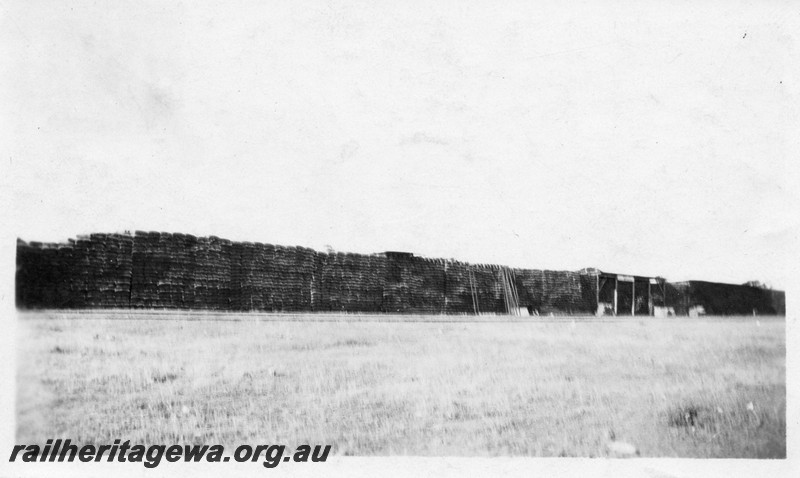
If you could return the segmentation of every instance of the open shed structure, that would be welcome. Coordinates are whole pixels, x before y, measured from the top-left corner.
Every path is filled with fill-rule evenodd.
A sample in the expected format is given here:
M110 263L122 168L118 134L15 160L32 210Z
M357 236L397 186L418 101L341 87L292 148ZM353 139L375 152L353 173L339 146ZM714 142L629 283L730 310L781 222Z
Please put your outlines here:
M607 272L597 271L597 291L598 315L628 315L632 316L639 315L653 315L661 308L666 308L666 279L659 277L628 275Z

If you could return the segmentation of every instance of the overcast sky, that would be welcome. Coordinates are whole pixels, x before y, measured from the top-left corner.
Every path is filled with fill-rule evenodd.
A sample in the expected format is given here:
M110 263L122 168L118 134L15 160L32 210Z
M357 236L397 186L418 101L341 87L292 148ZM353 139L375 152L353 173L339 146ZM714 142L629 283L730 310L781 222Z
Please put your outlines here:
M214 7L206 2L57 2L20 2L3 10L3 42L11 47L5 63L3 99L12 136L7 162L12 190L11 233L26 240L64 240L78 234L142 229L360 252L403 250L422 255L525 267L575 270L590 266L614 272L739 283L757 279L781 287L786 281L789 246L798 240L797 195L786 182L798 167L788 157L798 126L797 12L789 2L570 2L567 8L559 2L224 2Z

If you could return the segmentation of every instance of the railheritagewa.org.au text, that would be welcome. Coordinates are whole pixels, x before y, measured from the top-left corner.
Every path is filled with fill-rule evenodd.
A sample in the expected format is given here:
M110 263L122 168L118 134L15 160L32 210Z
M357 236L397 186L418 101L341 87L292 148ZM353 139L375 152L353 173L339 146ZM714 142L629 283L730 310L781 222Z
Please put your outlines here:
M68 439L49 439L44 446L19 444L14 446L8 462L101 462L141 463L148 468L156 468L162 461L173 462L261 462L264 467L273 468L284 462L304 463L309 462L325 462L331 449L331 445L300 445L292 451L284 445L241 445L236 447L232 454L226 454L224 445L151 445L131 444L129 440L123 441L117 439L110 445L75 445Z

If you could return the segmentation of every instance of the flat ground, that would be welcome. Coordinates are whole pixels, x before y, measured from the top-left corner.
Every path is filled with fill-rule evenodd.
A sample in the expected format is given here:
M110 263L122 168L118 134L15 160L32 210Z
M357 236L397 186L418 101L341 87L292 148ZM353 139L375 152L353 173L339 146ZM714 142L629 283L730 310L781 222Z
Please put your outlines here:
M284 317L247 315L88 313L20 313L17 424L18 443L36 443L57 436L85 443L109 443L118 437L135 443L276 444L332 444L332 455L441 455L608 456L609 435L637 446L642 456L718 457L786 457L785 320L772 318L678 319L630 318L617 320L528 318L504 323L502 317L469 318L405 317L382 321L380 316L357 316L349 320L315 321L319 316Z

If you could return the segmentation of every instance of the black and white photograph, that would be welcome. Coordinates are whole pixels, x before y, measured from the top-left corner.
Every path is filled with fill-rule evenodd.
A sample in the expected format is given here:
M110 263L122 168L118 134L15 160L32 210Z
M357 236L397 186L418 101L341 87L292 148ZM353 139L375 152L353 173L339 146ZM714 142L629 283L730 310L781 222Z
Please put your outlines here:
M796 328L800 128L800 8L791 1L416 1L33 1L0 4L2 131L2 344L0 476L652 476L795 476L798 426Z

